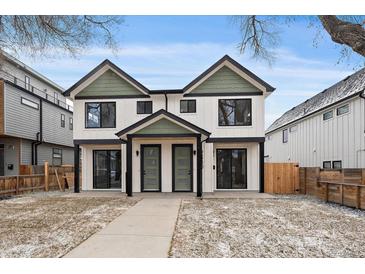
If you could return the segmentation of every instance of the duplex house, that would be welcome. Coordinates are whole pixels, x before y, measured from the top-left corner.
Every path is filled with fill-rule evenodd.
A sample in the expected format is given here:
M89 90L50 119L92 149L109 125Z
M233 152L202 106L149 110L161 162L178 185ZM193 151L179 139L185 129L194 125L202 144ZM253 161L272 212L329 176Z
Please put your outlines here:
M82 190L114 189L125 192L130 196L135 192L196 192L198 196L202 196L202 192L211 192L219 190L244 190L263 191L264 135L264 100L275 89L227 55L214 64L182 89L174 89L150 90L107 59L104 61L65 92L74 102L75 192L79 191L79 152L81 148Z
M63 89L55 83L15 58L4 52L0 53L0 176L9 175L15 175L19 174L19 166L23 164L26 165L40 165L47 161L52 165L73 164L73 144L72 140L73 124L73 119L72 106L66 103L66 99L63 95Z
M339 168L365 168L365 103L364 99L365 81L365 68L363 68L288 111L275 121L266 131L265 154L267 162L297 162L302 166L306 167Z

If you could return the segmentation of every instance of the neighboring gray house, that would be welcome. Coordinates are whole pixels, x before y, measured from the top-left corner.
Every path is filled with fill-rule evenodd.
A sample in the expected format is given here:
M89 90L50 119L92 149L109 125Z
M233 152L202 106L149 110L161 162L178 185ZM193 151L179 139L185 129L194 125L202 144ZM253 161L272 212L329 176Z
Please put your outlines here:
M62 94L63 90L61 87L8 54L2 53L0 56L0 176L9 175L15 175L19 174L19 165L42 164L47 161L52 165L73 164L73 119L72 106L68 105L65 98Z
M365 168L365 136L364 132L365 128L365 102L364 98L365 82L365 68L364 68L349 76L288 111L278 119L266 130L265 157L265 162L297 162L300 166L307 167L338 168Z

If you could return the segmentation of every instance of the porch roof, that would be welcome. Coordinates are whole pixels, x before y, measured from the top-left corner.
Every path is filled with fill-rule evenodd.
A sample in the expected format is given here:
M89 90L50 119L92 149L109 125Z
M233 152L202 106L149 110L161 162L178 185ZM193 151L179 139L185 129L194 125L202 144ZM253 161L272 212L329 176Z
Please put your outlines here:
M211 133L169 112L165 110L161 109L145 118L123 129L116 134L120 139L124 139L128 135L134 135L137 137L183 137L194 136L200 134L208 137Z

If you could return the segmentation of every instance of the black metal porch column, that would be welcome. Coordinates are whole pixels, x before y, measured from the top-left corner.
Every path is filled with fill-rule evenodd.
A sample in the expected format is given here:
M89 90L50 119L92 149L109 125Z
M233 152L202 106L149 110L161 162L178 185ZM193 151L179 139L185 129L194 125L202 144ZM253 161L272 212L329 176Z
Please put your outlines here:
M260 193L264 193L264 177L265 179L264 170L264 142L260 142L259 145L259 174L260 172L259 179L259 191Z
M74 191L75 193L79 193L80 191L80 169L80 148L78 144L75 144L74 147Z
M202 197L202 156L202 149L201 136L200 134L196 136L197 148L197 197Z
M127 163L126 182L126 192L129 197L131 197L133 192L132 187L132 137L131 137L127 135Z

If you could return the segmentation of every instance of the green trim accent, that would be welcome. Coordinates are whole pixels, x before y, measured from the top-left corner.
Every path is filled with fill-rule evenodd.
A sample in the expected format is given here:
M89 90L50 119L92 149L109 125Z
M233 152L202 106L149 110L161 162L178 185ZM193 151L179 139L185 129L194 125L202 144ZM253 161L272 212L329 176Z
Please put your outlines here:
M77 94L77 97L88 98L88 97L93 98L99 97L122 96L136 96L145 95L127 81L122 78L113 71L109 69L101 75L89 85Z
M242 95L247 92L248 95L260 93L263 93L259 89L250 83L228 67L224 66L211 76L207 79L200 85L189 93L193 95L198 94L203 94L228 93L233 94L238 93Z
M189 130L185 128L184 128L177 124L172 122L165 118L163 118L145 127L134 133L135 134L188 134L193 132Z

